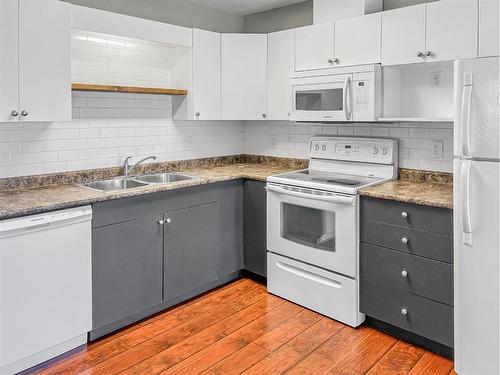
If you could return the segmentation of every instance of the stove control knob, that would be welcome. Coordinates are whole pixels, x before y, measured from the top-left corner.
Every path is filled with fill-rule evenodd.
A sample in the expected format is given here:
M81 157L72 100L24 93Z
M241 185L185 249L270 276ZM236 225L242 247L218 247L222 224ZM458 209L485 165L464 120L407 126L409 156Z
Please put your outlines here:
M323 152L326 151L327 147L326 145L322 145L321 149L322 149Z
M379 153L379 149L376 147L374 147L373 150L373 154L376 155Z
M317 143L314 148L316 150L314 151L319 151L320 147L319 143L318 145Z
M388 153L387 147L386 149L385 146L382 150L382 154L385 155Z

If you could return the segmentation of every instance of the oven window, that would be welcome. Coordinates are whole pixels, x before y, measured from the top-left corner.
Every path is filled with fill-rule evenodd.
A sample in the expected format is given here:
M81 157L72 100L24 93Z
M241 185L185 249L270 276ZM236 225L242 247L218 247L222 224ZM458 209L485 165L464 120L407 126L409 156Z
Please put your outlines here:
M334 89L310 90L296 91L296 110L301 111L343 111L343 88L336 88Z
M282 213L281 236L285 239L310 247L330 251L335 251L335 213L318 209L295 205L288 203L282 203Z

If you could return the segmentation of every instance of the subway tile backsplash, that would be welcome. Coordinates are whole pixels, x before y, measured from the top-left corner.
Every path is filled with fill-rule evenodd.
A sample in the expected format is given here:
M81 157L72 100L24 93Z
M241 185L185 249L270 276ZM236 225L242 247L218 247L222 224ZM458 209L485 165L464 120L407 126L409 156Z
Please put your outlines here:
M73 121L48 123L0 123L0 178L114 166L121 165L125 156L132 155L140 157L156 153L161 161L231 155L243 153L298 158L307 158L308 139L313 135L328 135L394 137L400 140L400 166L405 168L452 172L452 160L453 134L452 123L404 123L336 124L293 123L285 121L173 121L171 113L171 97L158 95L86 92L73 92ZM443 160L432 159L432 140L443 140Z

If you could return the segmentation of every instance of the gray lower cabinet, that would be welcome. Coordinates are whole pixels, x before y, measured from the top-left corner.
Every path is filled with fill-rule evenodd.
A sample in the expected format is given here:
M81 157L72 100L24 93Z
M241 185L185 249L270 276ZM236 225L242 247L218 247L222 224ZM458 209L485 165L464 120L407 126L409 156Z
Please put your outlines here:
M164 226L164 286L164 295L165 301L185 294L217 279L219 266L221 259L217 218L219 206L218 201L202 205L165 213Z
M163 299L162 293L163 281L163 239L162 226L158 223L162 215L153 215L107 226L96 228L92 231L93 251L92 257L93 269L93 328L99 328L112 324L161 303Z
M90 334L90 340L95 339L239 277L243 264L243 181L239 180L179 189L98 203L93 206L93 329Z
M453 263L452 210L417 205L386 200L362 197L361 208L361 242L360 249L361 297L360 310L370 318L382 322L388 326L383 328L397 335L445 355L450 355L453 344Z
M246 180L244 186L244 269L260 276L266 277L266 255L267 251L266 224L266 183L258 181Z

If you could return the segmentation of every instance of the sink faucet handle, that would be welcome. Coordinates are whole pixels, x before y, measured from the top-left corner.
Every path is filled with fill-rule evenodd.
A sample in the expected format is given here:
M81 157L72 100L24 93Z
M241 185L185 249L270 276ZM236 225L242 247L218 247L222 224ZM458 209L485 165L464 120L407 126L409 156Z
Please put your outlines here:
M129 171L130 166L129 161L131 158L132 160L132 156L127 156L124 161L123 165L124 171L124 175L127 176Z

